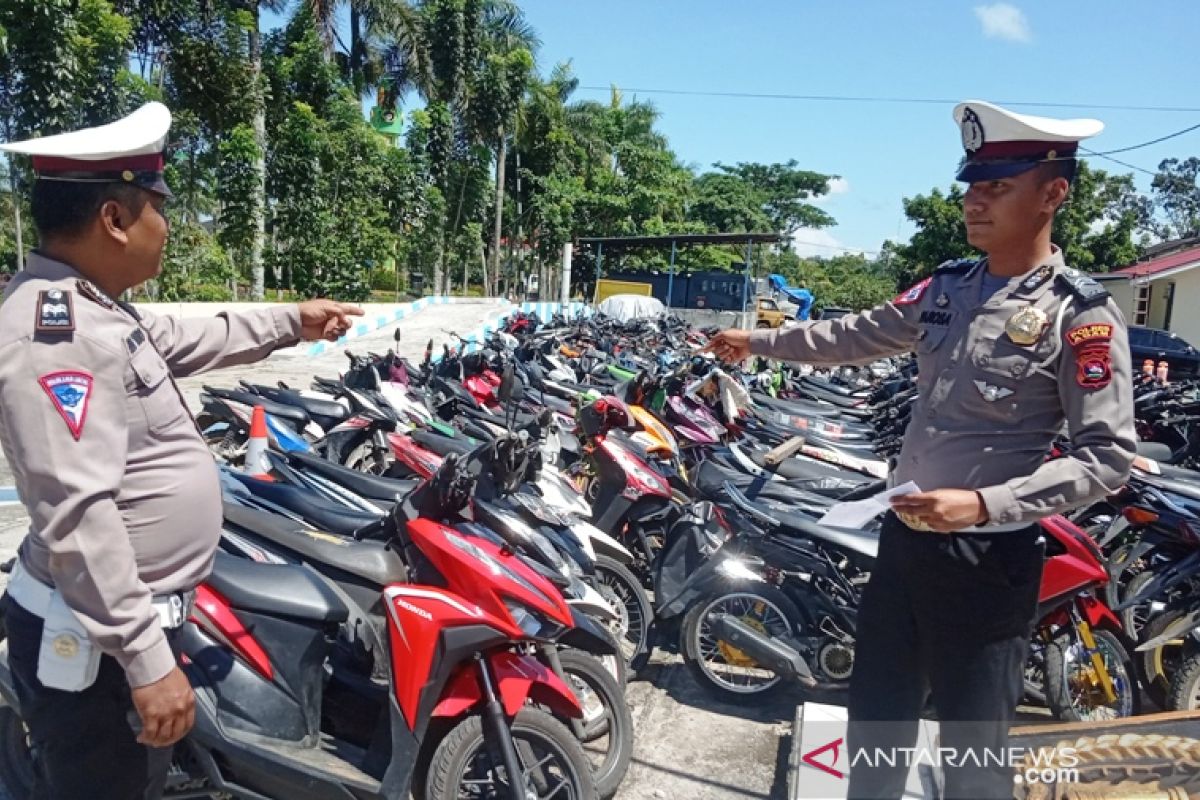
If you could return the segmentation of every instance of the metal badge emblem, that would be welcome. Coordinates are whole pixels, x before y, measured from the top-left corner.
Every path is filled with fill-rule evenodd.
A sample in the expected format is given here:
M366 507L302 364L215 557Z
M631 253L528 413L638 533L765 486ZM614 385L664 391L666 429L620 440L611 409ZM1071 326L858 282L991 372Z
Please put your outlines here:
M79 641L75 636L69 633L64 633L57 636L53 641L53 647L55 654L62 658L67 659L75 658L79 651Z
M1013 394L1013 390L1005 387L1000 387L988 384L984 381L975 379L974 384L984 399L989 402L995 402L1005 398Z
M943 292L936 298L935 305L940 308L946 308L950 303L950 299L947 294Z
M1040 339L1049 321L1047 314L1040 309L1030 306L1026 306L1009 318L1005 324L1005 332L1014 343L1024 346L1032 345Z
M928 532L934 530L930 526L917 516L903 512L896 511L895 513L902 523L912 530L917 531L924 531Z

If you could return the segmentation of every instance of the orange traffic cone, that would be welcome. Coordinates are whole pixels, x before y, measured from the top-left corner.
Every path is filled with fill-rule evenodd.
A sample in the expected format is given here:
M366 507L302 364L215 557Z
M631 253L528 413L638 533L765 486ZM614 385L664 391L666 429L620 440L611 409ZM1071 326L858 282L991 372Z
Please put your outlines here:
M270 479L270 470L266 456L269 445L269 439L264 408L257 404L253 409L248 443L243 470L246 473L259 478Z

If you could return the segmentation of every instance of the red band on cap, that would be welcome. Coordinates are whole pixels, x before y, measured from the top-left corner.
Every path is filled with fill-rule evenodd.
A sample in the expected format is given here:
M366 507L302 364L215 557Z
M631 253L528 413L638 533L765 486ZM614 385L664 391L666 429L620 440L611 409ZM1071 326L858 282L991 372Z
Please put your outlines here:
M1077 143L1066 142L1027 141L1003 141L986 143L978 150L970 155L973 160L1024 158L1038 158L1043 157L1051 151L1055 151L1058 156L1065 157L1073 156L1077 149Z
M127 170L136 172L151 171L158 172L164 169L164 160L162 152L142 155L128 156L103 160L89 160L35 155L32 159L34 171L41 173L70 172L117 172Z

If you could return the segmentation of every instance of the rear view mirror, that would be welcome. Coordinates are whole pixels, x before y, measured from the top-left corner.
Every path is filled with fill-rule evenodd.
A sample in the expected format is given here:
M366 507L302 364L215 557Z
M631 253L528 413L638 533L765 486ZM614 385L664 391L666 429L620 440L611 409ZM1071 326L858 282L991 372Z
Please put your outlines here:
M394 342L399 343L402 339L402 334L401 330L398 326L394 331L393 336Z

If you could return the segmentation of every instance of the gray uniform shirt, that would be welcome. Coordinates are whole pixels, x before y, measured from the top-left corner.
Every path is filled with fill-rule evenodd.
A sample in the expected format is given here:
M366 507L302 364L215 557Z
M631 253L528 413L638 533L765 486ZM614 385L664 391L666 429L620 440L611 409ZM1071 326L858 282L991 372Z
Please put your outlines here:
M1136 450L1129 346L1125 321L1111 299L1086 307L1055 276L1079 274L1065 268L1058 250L1048 261L979 302L986 263L947 265L891 302L855 315L751 334L752 354L817 364L863 363L916 349L919 392L894 475L896 484L914 480L922 490L953 488L978 490L990 519L983 529L1011 528L1080 505L1118 489L1126 481ZM1028 305L1043 310L1049 322L1035 343L1020 345L1006 334L1006 321ZM1048 449L1066 422L1073 448L1066 456L1047 461Z
M23 565L34 577L57 588L96 644L122 665L132 686L146 685L164 677L176 663L151 604L152 595L191 589L209 574L221 528L221 499L216 466L171 378L258 360L278 347L296 343L302 330L296 305L186 320L157 316L113 303L70 267L34 253L8 286L0 312L0 440L16 481L18 493L32 520L19 552ZM46 328L70 319L71 327Z

